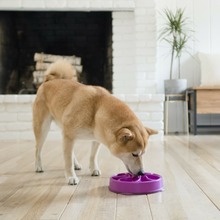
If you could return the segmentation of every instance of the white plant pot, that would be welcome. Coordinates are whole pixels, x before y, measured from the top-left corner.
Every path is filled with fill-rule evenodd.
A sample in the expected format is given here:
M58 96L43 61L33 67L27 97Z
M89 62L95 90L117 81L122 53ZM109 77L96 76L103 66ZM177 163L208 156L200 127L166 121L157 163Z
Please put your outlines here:
M165 94L181 94L185 93L185 92L187 88L187 80L185 79L175 79L171 80L165 80L164 83Z

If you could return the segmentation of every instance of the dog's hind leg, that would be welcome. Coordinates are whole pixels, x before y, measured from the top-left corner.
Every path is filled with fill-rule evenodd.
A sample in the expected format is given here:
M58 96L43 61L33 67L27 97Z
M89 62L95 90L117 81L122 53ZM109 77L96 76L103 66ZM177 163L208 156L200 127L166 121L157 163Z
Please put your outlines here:
M64 153L65 169L65 174L69 185L77 185L79 181L78 177L77 177L74 169L73 168L73 163L72 165L73 160L72 159L76 158L75 157L73 153L73 139L72 139L64 135L63 136L63 149Z
M41 159L41 154L43 145L49 130L52 119L47 110L43 107L39 108L41 107L35 105L34 107L35 109L33 116L33 127L36 141L35 152L35 168L36 172L43 172L42 164ZM38 107L38 109L36 112L36 108Z
M81 170L82 168L81 164L79 163L75 155L73 155L74 167L75 170Z
M97 158L100 147L100 143L95 141L93 141L92 144L90 159L90 165L91 175L94 176L100 176L101 174L101 172L99 168Z

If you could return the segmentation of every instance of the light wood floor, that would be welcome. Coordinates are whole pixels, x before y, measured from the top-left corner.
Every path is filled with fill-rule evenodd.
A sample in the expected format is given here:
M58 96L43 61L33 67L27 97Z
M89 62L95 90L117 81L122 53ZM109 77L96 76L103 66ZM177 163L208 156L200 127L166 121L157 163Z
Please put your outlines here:
M148 150L144 157L145 171L157 173L163 175L165 191L153 194L133 196L120 195L108 191L109 177L117 173L125 171L124 165L118 159L113 157L104 146L99 154L100 167L102 170L102 177L91 177L88 168L88 160L89 142L81 142L76 146L78 158L83 166L83 170L77 172L81 182L76 186L70 186L66 184L63 169L63 161L62 150L60 141L47 141L43 153L43 163L45 172L41 174L34 173L34 142L0 142L0 220L10 220L23 219L28 220L37 219L50 220L54 219L69 220L144 220L183 220L187 219L198 220L205 220L220 219L220 136L181 136L167 136L163 142L155 140L150 141Z

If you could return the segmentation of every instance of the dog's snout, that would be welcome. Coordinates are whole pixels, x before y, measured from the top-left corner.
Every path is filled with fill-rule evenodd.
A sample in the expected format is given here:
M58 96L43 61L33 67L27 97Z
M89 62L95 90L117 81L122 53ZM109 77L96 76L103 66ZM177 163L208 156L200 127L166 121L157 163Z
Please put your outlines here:
M139 176L140 176L144 175L144 171L142 170L141 170L136 174Z

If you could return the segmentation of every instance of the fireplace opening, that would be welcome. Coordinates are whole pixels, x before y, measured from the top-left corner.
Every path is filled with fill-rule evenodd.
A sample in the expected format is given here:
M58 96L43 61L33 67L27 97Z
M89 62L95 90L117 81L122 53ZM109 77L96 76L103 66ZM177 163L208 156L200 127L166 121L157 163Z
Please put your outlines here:
M110 92L112 89L112 23L111 12L71 12L67 11L55 12L46 11L42 12L34 11L0 11L0 94L16 94L24 88L33 89L33 72L35 68L34 53L42 53L66 56L70 56L74 55L81 58L81 64L83 67L79 80L85 84L105 86Z

